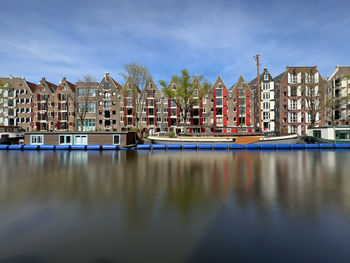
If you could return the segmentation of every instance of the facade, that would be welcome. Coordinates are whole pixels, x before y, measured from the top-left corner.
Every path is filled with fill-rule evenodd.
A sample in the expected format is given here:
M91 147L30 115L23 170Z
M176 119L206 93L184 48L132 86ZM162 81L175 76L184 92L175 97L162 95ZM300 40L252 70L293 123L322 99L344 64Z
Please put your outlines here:
M99 83L95 82L84 82L80 81L76 83L75 102L76 129L82 131L96 131L97 111L97 90Z
M325 83L316 66L312 67L289 67L287 66L285 71L280 79L279 85L280 95L279 93L280 101L279 105L280 109L280 130L282 134L292 133L296 133L300 135L305 134L308 126L323 126L325 117L324 110Z
M34 109L33 120L34 127L33 131L53 131L55 127L55 121L58 117L58 113L54 111L55 106L54 97L54 93L57 88L55 84L49 82L44 78L42 78L39 83L36 87L33 96L33 101L32 105Z
M236 83L232 86L230 90L232 95L232 100L231 98L230 105L232 102L233 108L233 116L232 120L233 120L231 132L234 133L251 133L255 131L254 122L254 93L252 87L249 86L245 80L242 75L241 75Z
M111 77L109 73L105 73L105 75L99 84L97 88L97 116L96 129L99 131L115 131L120 130L125 126L124 109L124 105L122 105L122 96L121 94L122 90L122 86Z
M279 98L278 93L279 95L278 85L275 85L275 81L266 67L263 72L260 76L260 101L261 113L262 127L262 131L270 132L277 131L279 120ZM258 117L259 111L258 95L257 86L257 78L256 78L248 84L253 88L253 90L255 95L254 100L254 115ZM255 122L255 127L259 128L259 117L254 118Z
M0 81L3 86L3 90L0 93L0 125L11 126L19 126L26 131L31 131L33 128L33 117L34 113L32 105L33 92L35 92L36 84L27 81L23 78L17 78L11 77L9 78L0 78Z
M327 95L326 100L328 105L327 110L327 121L328 125L350 125L350 66L336 66L336 70L334 72L327 80Z

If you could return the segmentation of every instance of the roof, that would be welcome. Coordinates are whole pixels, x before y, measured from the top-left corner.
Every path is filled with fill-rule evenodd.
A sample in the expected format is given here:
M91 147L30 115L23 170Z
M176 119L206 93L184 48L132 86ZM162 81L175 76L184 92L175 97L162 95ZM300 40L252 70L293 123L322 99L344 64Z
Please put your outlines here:
M275 82L276 83L280 83L282 80L285 73L286 72L284 72L280 74L274 78Z
M45 81L49 87L52 92L54 92L56 90L57 86L57 85L54 84L45 80Z
M230 91L234 90L235 88L243 84L244 83L248 85L249 86L242 75L240 75L239 79L237 81L230 89Z
M115 80L111 77L110 78L113 82L118 88L118 90L121 90L122 88L122 86Z
M34 93L34 92L37 87L38 86L34 83L27 81L26 82L31 91Z
M75 92L75 85L72 83L66 80L67 83L70 87L73 92Z

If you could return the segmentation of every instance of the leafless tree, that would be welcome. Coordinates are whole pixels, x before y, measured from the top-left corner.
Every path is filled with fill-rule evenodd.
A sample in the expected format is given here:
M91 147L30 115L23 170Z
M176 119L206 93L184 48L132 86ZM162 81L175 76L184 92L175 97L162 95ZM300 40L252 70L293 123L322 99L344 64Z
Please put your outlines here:
M130 87L124 87L124 95L127 95L128 90L130 90L129 94L132 100L132 105L134 109L133 114L136 129L138 129L141 118L142 111L146 96L146 84L151 76L146 66L134 62L124 65L125 73L119 73L126 81L130 80Z

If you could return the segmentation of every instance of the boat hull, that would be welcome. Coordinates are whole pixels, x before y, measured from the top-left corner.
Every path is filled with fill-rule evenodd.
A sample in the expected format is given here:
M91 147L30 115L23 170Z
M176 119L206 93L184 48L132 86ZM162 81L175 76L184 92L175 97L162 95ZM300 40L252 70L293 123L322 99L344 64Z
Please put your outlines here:
M296 144L298 136L296 135L278 136L271 137L251 136L244 136L225 138L220 138L216 137L210 138L211 137L206 138L196 137L189 138L183 137L174 138L153 136L148 137L149 142L153 144L182 144L180 145L189 144L247 144Z

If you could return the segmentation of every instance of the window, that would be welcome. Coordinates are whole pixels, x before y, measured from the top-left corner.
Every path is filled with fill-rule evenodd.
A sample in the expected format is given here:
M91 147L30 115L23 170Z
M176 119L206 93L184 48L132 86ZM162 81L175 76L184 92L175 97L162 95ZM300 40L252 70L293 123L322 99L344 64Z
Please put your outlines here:
M290 83L292 84L296 84L297 82L297 75L295 74L291 74L290 77Z
M85 145L89 144L88 143L88 135L74 135L74 144Z
M216 96L218 97L222 97L222 89L216 89Z
M59 144L62 145L71 145L72 143L72 135L59 135Z
M148 106L154 106L154 100L153 99L149 99L148 102Z
M198 89L195 89L193 95L194 93L194 97L197 97L198 95Z
M147 97L153 97L153 91L152 90L148 90L147 93Z
M268 81L269 77L266 73L264 76L264 80L267 81Z
M291 123L296 123L297 121L297 114L295 113L291 113Z
M30 135L30 144L33 145L42 145L44 141L44 135Z
M297 106L297 104L296 100L291 100L291 108L292 110L296 110Z
M113 145L120 145L120 135L119 134L117 135L113 135Z
M239 89L239 97L244 97L246 93L245 90L246 89Z
M172 99L171 102L171 107L177 107L177 105Z
M216 105L218 106L222 106L222 99L216 99Z
M291 87L291 97L296 97L297 95L297 87Z
M269 113L267 112L263 112L263 118L264 120L268 120L269 118Z

